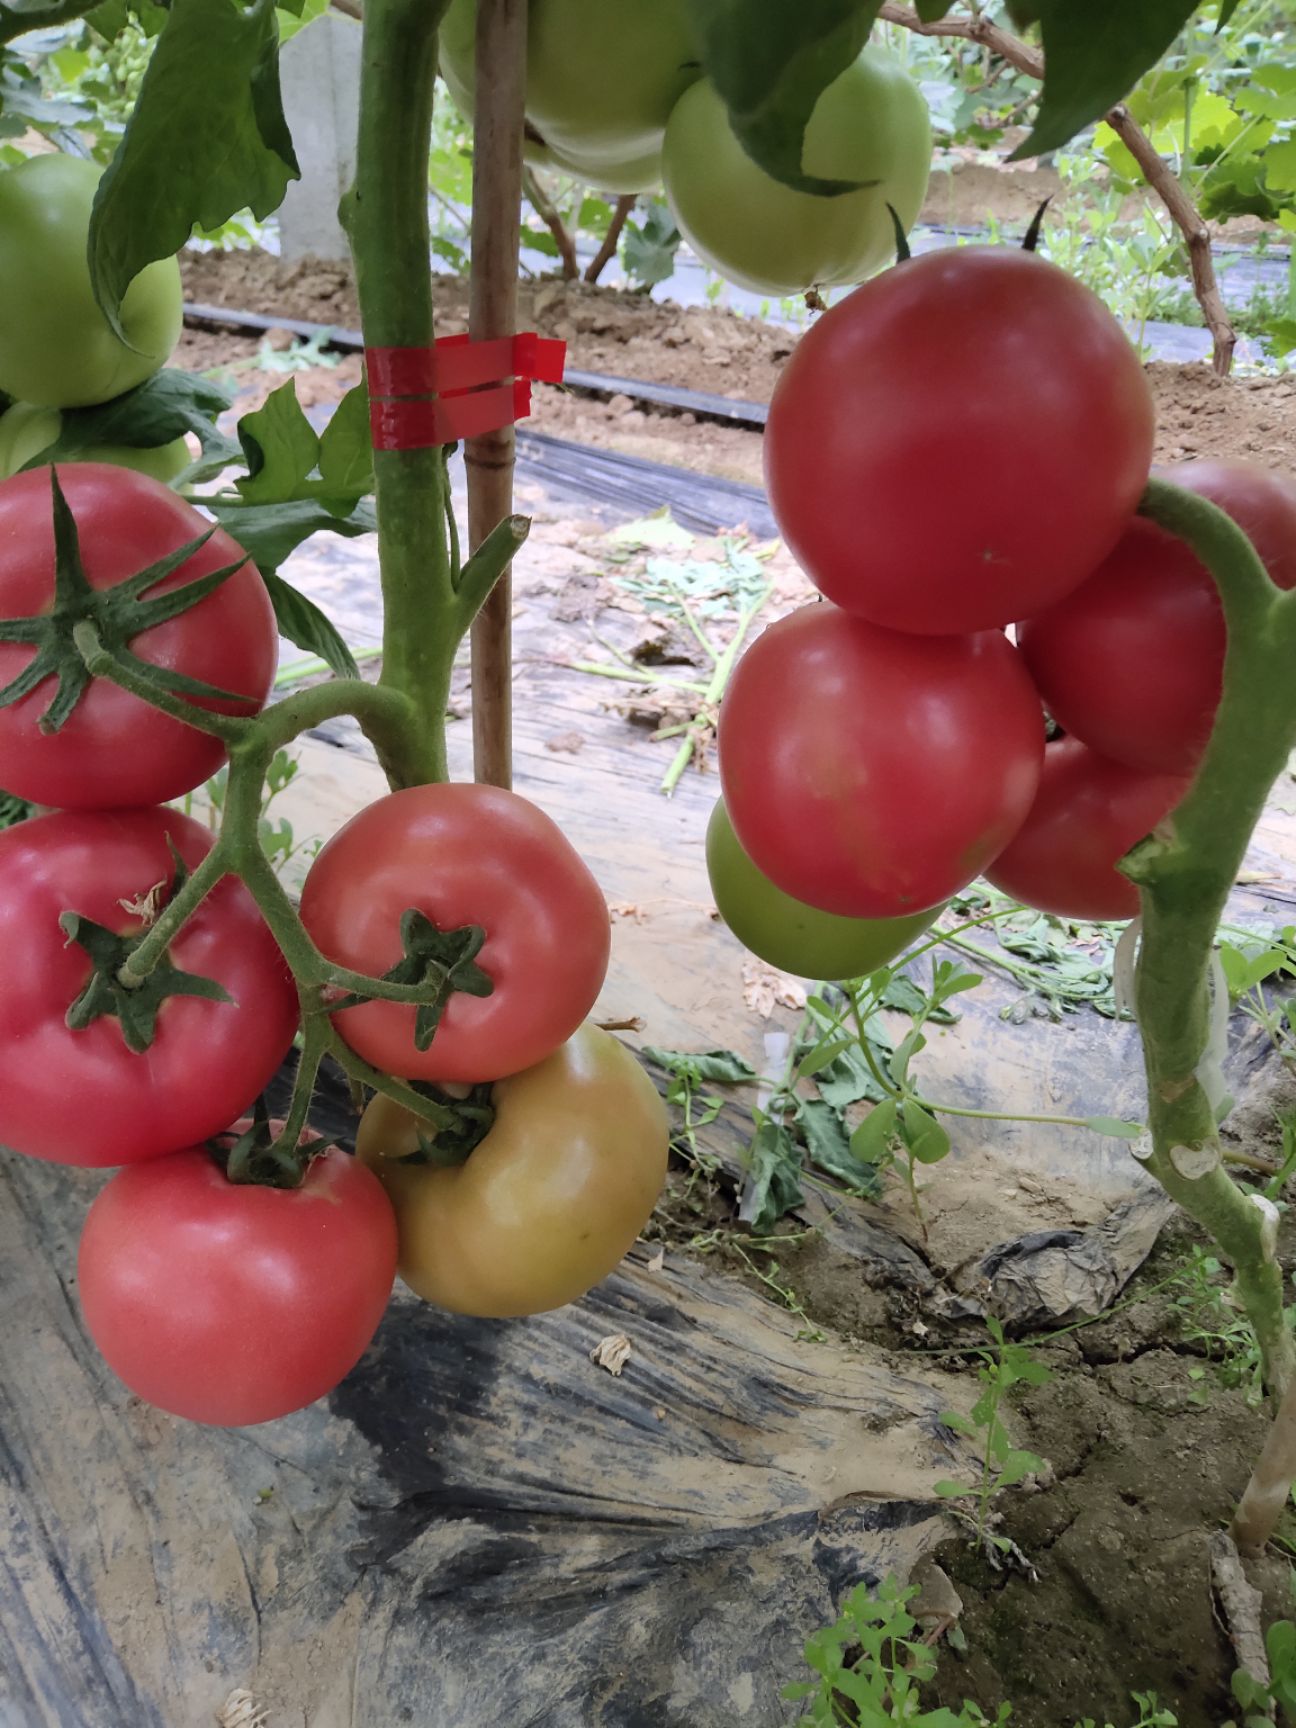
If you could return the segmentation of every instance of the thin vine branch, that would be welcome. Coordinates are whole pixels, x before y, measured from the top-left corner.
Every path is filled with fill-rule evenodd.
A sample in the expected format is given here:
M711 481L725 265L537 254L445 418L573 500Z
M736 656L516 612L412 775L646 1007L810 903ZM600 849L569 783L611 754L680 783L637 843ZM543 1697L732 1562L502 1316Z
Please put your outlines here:
M1185 241L1197 300L1212 338L1214 370L1223 377L1230 372L1237 338L1216 278L1209 230L1187 190L1123 103L1110 110L1104 118L1135 159L1149 187L1156 192ZM886 0L879 12L880 19L924 36L964 39L975 43L1032 78L1043 80L1045 65L1043 54L980 14L971 18L948 17L926 23L909 8Z
M627 222L637 203L637 194L622 194L618 199L608 229L601 246L585 272L584 281L592 285L598 282L604 270L616 255L621 237Z
M580 278L580 269L574 239L567 227L560 212L545 192L533 169L528 166L523 171L523 186L527 199L548 228L558 248L564 280L574 281Z

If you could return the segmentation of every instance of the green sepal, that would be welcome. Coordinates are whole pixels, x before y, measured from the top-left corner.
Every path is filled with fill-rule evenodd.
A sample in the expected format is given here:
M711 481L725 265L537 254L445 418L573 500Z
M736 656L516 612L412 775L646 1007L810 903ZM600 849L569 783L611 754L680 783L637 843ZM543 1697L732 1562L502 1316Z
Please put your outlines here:
M127 1049L142 1055L154 1042L158 1013L169 996L186 996L230 1003L234 1000L217 980L179 970L165 958L137 985L128 988L117 976L146 933L126 937L74 912L64 912L58 921L71 942L76 942L90 956L92 975L67 1011L66 1024L73 1031L84 1029L101 1017L115 1017L119 1022Z
M167 578L208 543L214 527L121 583L99 591L86 578L76 524L59 482L57 468L51 468L55 554L54 598L51 611L36 617L0 620L0 641L35 646L36 654L23 670L0 690L0 709L29 696L47 677L56 680L56 689L39 723L42 733L57 733L73 713L92 678L73 637L77 623L92 622L103 648L165 694L245 704L247 696L227 691L174 670L157 667L133 654L129 645L136 636L198 605L247 563L244 559L148 600L145 593Z
M481 998L493 994L494 982L475 962L487 935L480 926L466 926L443 932L417 908L407 909L402 916L400 929L404 958L381 978L383 982L413 987L428 985L434 987L431 997L417 1005L414 1046L423 1053L431 1046L446 1007L454 994L461 993ZM329 1007L331 1012L353 1007L369 999L352 993Z
M322 1138L291 1146L284 1145L272 1131L267 1103L262 1095L253 1106L252 1126L230 1143L228 1137L208 1142L207 1148L232 1184L263 1186L289 1191L301 1188L311 1163L328 1149L329 1142Z
M434 1085L416 1084L415 1089L444 1113L444 1124L431 1133L422 1124L417 1131L419 1150L395 1161L405 1165L447 1168L462 1165L493 1128L496 1114L492 1101L493 1083L476 1084L465 1099L455 1098Z

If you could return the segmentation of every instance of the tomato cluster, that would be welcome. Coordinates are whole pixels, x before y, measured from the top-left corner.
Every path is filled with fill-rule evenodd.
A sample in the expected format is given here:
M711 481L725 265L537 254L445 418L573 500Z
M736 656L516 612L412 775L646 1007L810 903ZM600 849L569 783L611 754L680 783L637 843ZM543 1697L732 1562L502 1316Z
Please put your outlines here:
M286 1058L302 1019L300 990L247 888L230 874L218 880L171 937L162 960L135 978L129 962L214 843L206 828L163 802L194 789L221 761L221 743L87 667L77 631L88 623L146 685L224 712L255 713L268 694L278 638L265 587L236 544L158 481L93 463L21 474L0 487L0 780L52 810L0 834L0 943L8 973L0 999L0 1140L18 1152L71 1165L124 1167L91 1206L78 1261L85 1321L107 1361L136 1393L193 1420L234 1424L280 1416L325 1393L353 1366L377 1328L398 1269L416 1291L453 1309L492 1316L528 1313L572 1300L613 1269L647 1219L664 1179L668 1137L663 1103L624 1046L586 1021L608 968L611 920L595 879L552 821L520 796L487 787L434 784L389 794L364 810L318 853L303 888L301 922L340 979L321 1007L372 1074L430 1088L446 1133L381 1094L364 1117L361 1160L307 1146L285 1184L278 1142L254 1123L239 1155L207 1146L252 1104ZM419 1000L371 1000L364 988L374 978Z
M1136 843L1173 817L1209 738L1226 656L1224 619L1213 581L1186 545L1134 514L1151 473L1155 409L1142 367L1119 325L1088 289L1028 251L967 247L906 261L860 288L820 319L794 352L772 400L765 447L768 493L787 543L823 597L769 627L740 660L719 717L722 799L708 855L719 911L743 941L774 964L822 977L851 975L860 956L875 966L899 951L941 904L980 875L1022 901L1067 917L1126 920L1138 911L1137 891L1116 865ZM1278 585L1296 586L1296 485L1243 464L1186 463L1164 476L1213 500L1245 529ZM1046 708L1064 735L1046 744Z
M529 0L526 99L528 161L571 174L608 193L638 193L663 185L678 228L698 256L730 281L764 294L790 295L813 287L860 283L893 258L896 218L907 231L920 213L932 160L929 114L918 86L884 53L870 46L824 90L808 122L801 166L807 175L855 188L827 198L781 184L754 162L733 130L723 99L703 71L685 0ZM454 0L440 28L440 68L457 106L471 119L475 93L476 0Z

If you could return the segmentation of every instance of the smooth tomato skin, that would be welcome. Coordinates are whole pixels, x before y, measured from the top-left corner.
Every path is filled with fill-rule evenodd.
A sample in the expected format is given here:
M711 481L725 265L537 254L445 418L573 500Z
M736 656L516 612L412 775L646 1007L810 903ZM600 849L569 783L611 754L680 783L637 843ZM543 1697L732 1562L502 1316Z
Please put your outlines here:
M1005 893L1043 911L1077 919L1128 920L1139 913L1139 895L1134 885L1115 868L1119 860L1163 821L1187 793L1192 777L1147 774L1104 759L1077 739L1066 738L1048 744L1038 797L1017 835L986 872L986 879Z
M69 942L57 920L67 910L124 933L141 929L140 919L121 907L174 880L168 835L191 869L211 850L211 835L200 824L173 810L147 809L117 812L62 812L29 820L0 834L0 950L6 961L0 992L0 1145L52 1162L100 1168L151 1159L221 1131L260 1094L289 1050L298 1025L298 1001L291 975L255 904L235 877L219 882L172 945L171 958L179 969L217 979L235 1000L229 1003L176 996L163 1003L154 1042L144 1054L127 1050L116 1019L101 1018L80 1031L67 1028L64 1016L91 973L84 949Z
M221 742L162 713L108 680L95 679L59 733L45 735L38 726L55 691L52 679L0 712L0 786L35 803L71 810L146 806L181 796L211 776L226 758ZM240 704L203 700L198 706L250 714L262 707L272 683L279 647L272 603L257 568L249 561L196 607L135 637L129 646L138 657L248 697ZM211 529L212 524L158 480L119 467L77 463L55 470L78 529L86 578L98 590L116 585ZM40 467L0 483L0 618L33 617L49 609L54 586L54 544L50 469ZM218 528L206 545L152 592L162 593L246 558L243 550ZM13 680L34 655L29 646L0 642L0 686Z
M1092 292L1049 262L1014 248L965 247L919 256L866 283L818 320L797 345L774 391L763 450L771 506L790 549L821 593L877 625L922 634L952 634L1005 626L1059 600L1093 571L1127 527L1148 480L1153 449L1154 407L1142 365L1120 326Z
M631 1053L607 1032L587 1023L559 1049L533 1068L496 1083L491 1092L497 1116L488 1135L458 1168L399 1162L419 1150L420 1123L381 1094L367 1107L357 1138L357 1156L378 1175L394 1205L399 1226L399 1275L417 1295L453 1312L503 1319L543 1312L576 1300L613 1271L647 1222L665 1181L670 1132L665 1107L650 1079Z
M442 931L480 925L487 935L476 962L495 982L488 997L452 996L428 1051L416 1050L414 1007L375 1001L339 1011L333 1024L353 1050L383 1072L409 1079L477 1083L520 1071L547 1056L575 1032L591 1009L606 976L610 950L610 916L594 876L552 820L527 800L511 792L485 786L454 784L413 787L381 798L354 817L321 851L306 877L301 902L302 921L322 952L337 964L381 977L401 960L400 920L406 909L418 908Z
M134 1395L192 1422L231 1427L267 1422L305 1407L335 1388L363 1355L388 1304L395 1276L397 1238L394 1214L380 1183L354 1159L333 1147L311 1162L301 1189L291 1190L232 1184L206 1148L192 1147L118 1173L90 1206L78 1255L79 1296L87 1329L109 1366Z
M1105 562L1063 601L1018 625L1020 648L1047 704L1065 730L1109 758L1150 772L1182 774L1193 770L1208 742L1222 687L1227 632L1214 580L1185 543L1146 520L1135 519ZM1296 588L1296 481L1248 463L1201 460L1166 467L1160 477L1205 497L1229 514L1247 533L1277 586Z
M527 159L536 165L557 168L601 190L620 194L652 190L660 181L662 136L677 99L701 74L684 0L529 0L526 117L544 144L529 136L525 145ZM439 31L441 73L459 110L471 120L475 97L476 0L454 0Z
M8 479L52 447L60 434L62 417L59 410L16 402L0 416L0 479ZM94 462L123 467L145 474L165 483L174 479L191 462L190 454L183 437L159 446L141 447L122 445L88 447L76 455L75 462ZM60 468L67 464L60 458Z
M731 126L723 99L709 80L698 81L678 102L667 126L661 163L667 197L685 240L701 258L729 280L758 293L790 295L813 286L860 282L895 259L896 243L889 203L907 231L917 218L926 193L932 150L928 109L916 84L885 55L868 48L821 95L805 132L804 171L823 177L860 183L860 190L825 199L779 184L750 158Z
M93 297L87 255L90 215L102 171L95 163L63 154L37 155L0 173L0 304L5 308L0 330L0 391L21 402L61 408L105 403L144 382L168 360L182 329L183 301L178 261L170 257L150 264L133 280L124 297L121 316L130 346L116 336Z
M722 800L718 800L708 824L706 851L709 878L720 918L743 946L769 964L799 977L828 981L865 977L893 960L924 933L940 914L941 906L906 918L871 920L840 917L820 911L786 894L761 873L741 848Z
M1044 724L1039 698L1013 646L997 631L962 637L921 637L882 630L830 605L815 602L767 628L740 659L719 715L719 753L723 798L738 841L758 870L785 893L815 908L850 918L903 918L938 906L979 875L1007 844L1032 806L1043 758Z

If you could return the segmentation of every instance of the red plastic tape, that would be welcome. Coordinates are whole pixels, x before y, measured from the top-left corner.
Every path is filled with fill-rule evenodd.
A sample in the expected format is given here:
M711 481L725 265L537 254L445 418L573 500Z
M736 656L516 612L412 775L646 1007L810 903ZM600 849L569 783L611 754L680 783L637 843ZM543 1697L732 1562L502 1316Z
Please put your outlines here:
M388 398L439 394L444 396L497 384L511 377L555 384L561 383L565 368L566 342L543 339L531 332L512 337L474 343L466 334L442 338L431 348L367 348L365 358L371 396Z
M518 377L513 382L433 400L411 398L397 399L376 399L371 402L371 431L375 450L404 450L434 447L478 437L514 423L531 413L531 381Z

